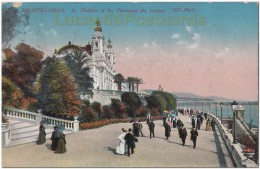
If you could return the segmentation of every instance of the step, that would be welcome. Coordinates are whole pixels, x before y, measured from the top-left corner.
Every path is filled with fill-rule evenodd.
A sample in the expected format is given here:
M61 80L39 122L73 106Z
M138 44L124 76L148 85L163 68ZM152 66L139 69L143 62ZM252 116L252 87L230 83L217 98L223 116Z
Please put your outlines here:
M19 125L11 126L11 133L14 134L20 133L33 131L35 130L39 130L39 127L37 125L31 124L21 124L23 125Z
M39 132L38 128L37 130L28 131L20 133L12 134L11 135L11 140L15 140L29 137L38 137L39 133ZM46 134L50 134L53 132L50 130L45 130Z

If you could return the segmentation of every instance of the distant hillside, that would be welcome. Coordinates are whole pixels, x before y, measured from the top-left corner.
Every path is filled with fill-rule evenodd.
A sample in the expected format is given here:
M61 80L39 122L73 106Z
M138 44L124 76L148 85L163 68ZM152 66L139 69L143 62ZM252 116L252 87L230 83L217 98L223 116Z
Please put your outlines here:
M246 101L244 100L232 99L222 98L224 97L212 96L208 96L206 97L190 93L182 92L172 92L172 93L175 98L179 100L186 99L200 101L231 101L235 100L240 101ZM148 94L150 94L155 90L142 90L144 91Z

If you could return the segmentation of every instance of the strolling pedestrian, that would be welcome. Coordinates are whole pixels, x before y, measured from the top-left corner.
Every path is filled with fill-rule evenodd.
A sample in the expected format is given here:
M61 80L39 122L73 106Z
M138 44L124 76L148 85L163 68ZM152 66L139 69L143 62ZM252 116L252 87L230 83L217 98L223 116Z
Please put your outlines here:
M143 138L144 135L142 131L143 126L142 123L141 124L139 120L138 123L138 128L139 132L142 136Z
M193 128L190 133L191 135L191 139L193 142L193 148L197 147L196 146L196 142L198 134L197 130L195 129L197 128Z
M169 136L170 137L171 128L169 124L167 122L164 127L165 127L165 134L167 141Z
M65 134L61 133L60 134L60 139L59 137L57 148L56 147L55 153L61 154L66 152L67 150L66 149L66 145Z
M150 138L151 140L152 134L154 139L154 131L155 125L152 119L151 118L151 122L149 124Z
M184 146L185 145L185 141L187 136L187 132L185 127L183 126L185 125L181 125L179 129L179 137L180 137L182 141L182 145Z
M57 147L59 139L58 134L58 127L56 126L54 126L54 131L52 133L51 138L52 142L51 146L51 150L55 151Z
M128 132L125 136L124 138L127 144L128 148L128 155L130 158L130 148L131 150L131 154L135 153L134 152L135 144L135 138L133 134L132 135L132 130L133 129L129 128Z
M134 136L139 137L139 129L137 121L138 122L136 119L135 122L133 124L133 132Z
M201 121L200 117L197 117L197 123L196 127L199 131L200 130L201 122Z
M207 119L206 124L206 131L210 131L211 129L211 123L210 119Z
M38 139L37 138L36 144L41 145L39 144L44 144L46 141L46 135L45 128L42 123L39 128L39 132Z
M195 116L193 116L192 119L192 128L195 128L196 121L195 120Z
M122 155L124 155L126 151L125 147L126 149L126 143L125 139L124 139L127 132L127 130L123 128L122 127L122 132L119 136L118 138L119 140L119 145L116 149L116 153Z
M176 119L177 118L173 117L173 128L176 128Z
M215 131L215 122L213 118L211 121L211 125L212 131Z
M177 123L177 129L179 129L183 124L183 122L179 119L181 118L178 118Z

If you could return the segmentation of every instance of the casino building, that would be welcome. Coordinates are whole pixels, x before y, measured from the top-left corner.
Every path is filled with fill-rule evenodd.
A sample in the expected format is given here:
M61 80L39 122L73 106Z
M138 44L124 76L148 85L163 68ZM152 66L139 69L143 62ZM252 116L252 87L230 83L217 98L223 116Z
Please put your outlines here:
M105 42L105 37L102 32L101 24L99 20L98 19L95 23L94 32L92 36L91 42L84 46L81 46L75 45L70 42L69 41L68 45L64 46L57 51L58 54L62 55L66 53L75 51L76 50L80 50L87 53L91 59L91 60L87 65L90 69L89 75L93 78L94 82L93 84L94 88L94 89L101 90L118 90L117 84L115 83L114 82L114 76L117 74L114 68L115 64L115 57L113 49L112 41L109 39ZM128 88L126 83L122 84L122 91L126 91Z

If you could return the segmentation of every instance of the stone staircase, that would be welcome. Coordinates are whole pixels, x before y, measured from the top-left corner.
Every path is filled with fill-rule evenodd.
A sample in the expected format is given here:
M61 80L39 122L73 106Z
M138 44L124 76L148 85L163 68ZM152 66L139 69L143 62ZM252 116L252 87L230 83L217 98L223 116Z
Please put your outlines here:
M35 123L21 121L16 119L9 119L10 124L11 136L11 141L8 146L8 147L15 146L28 143L36 142L38 138L39 130L39 125L33 124ZM50 139L53 131L53 127L51 126L43 125L45 126L46 138L46 139ZM64 131L64 134L74 133L69 131Z

